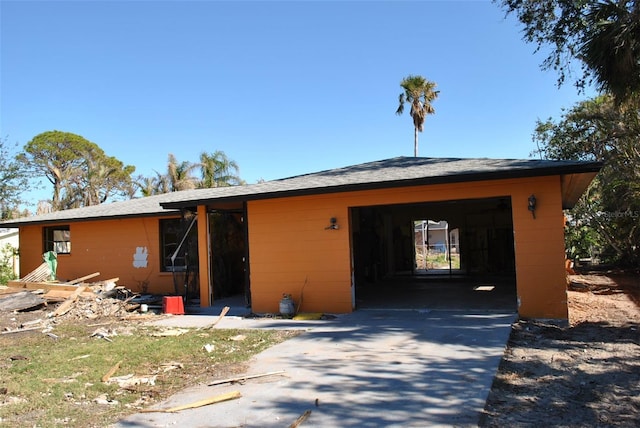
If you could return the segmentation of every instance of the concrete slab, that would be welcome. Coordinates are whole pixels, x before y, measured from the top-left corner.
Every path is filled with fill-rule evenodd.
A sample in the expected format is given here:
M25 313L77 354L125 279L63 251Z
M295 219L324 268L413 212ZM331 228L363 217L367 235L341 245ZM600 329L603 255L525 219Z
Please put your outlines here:
M144 413L132 415L120 421L115 427L158 427L177 426L200 427L287 427L308 409L312 412L302 427L399 427L476 426L508 338L516 313L496 311L444 310L360 310L331 320L315 321L301 321L270 319L247 319L237 316L226 317L215 328L294 328L304 330L302 334L257 355L250 364L248 375L284 370L285 374L247 380L242 384L192 387L158 405L163 408L186 404L232 391L240 391L242 398L173 414L157 413ZM168 318L161 321L165 325L183 326L196 321L208 326L216 316L187 315Z

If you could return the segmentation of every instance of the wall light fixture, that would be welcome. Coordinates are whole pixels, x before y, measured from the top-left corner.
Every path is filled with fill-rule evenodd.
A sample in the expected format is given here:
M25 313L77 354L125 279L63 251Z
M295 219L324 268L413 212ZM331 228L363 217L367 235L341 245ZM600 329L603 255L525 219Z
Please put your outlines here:
M337 218L333 217L331 218L330 219L330 225L326 227L325 226L325 230L337 230L339 229L339 225L337 223Z
M536 218L535 213L537 202L536 198L534 194L532 194L528 199L528 210L531 211L532 215L534 219Z

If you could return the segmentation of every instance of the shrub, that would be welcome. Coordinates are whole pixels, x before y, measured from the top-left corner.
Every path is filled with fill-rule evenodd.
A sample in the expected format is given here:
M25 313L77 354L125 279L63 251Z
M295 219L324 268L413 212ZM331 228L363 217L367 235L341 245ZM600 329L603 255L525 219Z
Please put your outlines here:
M0 285L6 285L9 280L13 280L17 278L14 271L14 258L18 253L18 249L7 243L4 247L0 248Z

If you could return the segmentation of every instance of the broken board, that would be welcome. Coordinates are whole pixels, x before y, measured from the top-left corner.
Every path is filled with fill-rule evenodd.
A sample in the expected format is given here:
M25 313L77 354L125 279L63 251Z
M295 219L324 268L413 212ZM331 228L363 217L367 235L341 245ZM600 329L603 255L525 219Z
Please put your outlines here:
M45 300L38 296L37 296L30 292L26 291L21 292L12 294L7 296L0 299L0 311L16 311L28 309L39 306L45 303Z
M43 263L34 270L26 275L21 281L28 282L34 282L45 281L51 278L51 270L47 262Z
M20 281L8 281L7 286L15 288L20 288L33 290L38 289L42 289L47 291L52 289L57 290L63 290L74 291L79 287L75 285L67 285L63 283L47 282L29 282L18 280Z
M67 290L51 289L45 293L42 297L48 301L51 301L55 302L59 301L63 301L69 298L75 291ZM86 298L91 298L95 297L95 293L89 291L85 291L80 294L81 297Z
M58 316L63 315L70 310L77 300L80 294L85 291L86 287L80 286L53 312L52 316Z
M0 287L0 296L8 294L13 294L21 292L25 291L24 290L23 288L9 287Z

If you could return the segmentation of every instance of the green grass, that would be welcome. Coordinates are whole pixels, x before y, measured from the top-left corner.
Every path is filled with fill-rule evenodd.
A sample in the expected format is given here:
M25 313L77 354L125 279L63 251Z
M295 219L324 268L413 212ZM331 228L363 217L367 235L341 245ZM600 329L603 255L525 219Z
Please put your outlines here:
M89 335L97 328L78 324L62 324L52 332L59 338L54 339L38 331L0 336L0 426L77 427L100 427L115 422L118 418L164 398L187 386L243 372L246 361L259 352L292 336L291 332L256 330L191 329L179 336L153 337L158 328L122 325L116 329L119 335L110 337L112 342ZM156 376L155 385L144 384L123 388L115 384L104 383L101 379L118 361L122 362L113 377L131 374L138 376ZM118 404L98 404L94 400L100 396ZM207 344L214 345L214 350L209 353L203 347ZM238 335L246 336L238 341ZM165 367L173 368L165 372Z
M449 261L447 258L445 253L436 252L432 251L428 251L426 255L424 253L420 248L416 248L416 265L417 269L449 269ZM451 254L451 269L460 269L460 254Z

